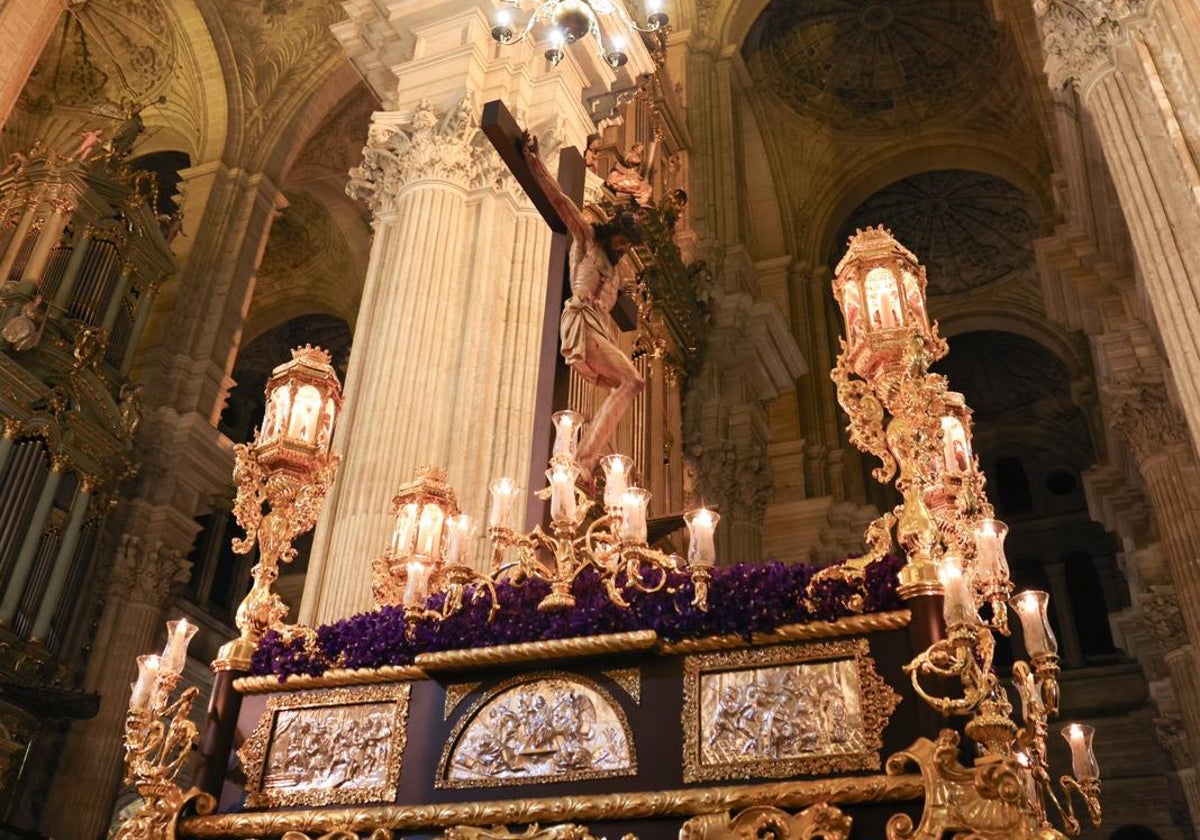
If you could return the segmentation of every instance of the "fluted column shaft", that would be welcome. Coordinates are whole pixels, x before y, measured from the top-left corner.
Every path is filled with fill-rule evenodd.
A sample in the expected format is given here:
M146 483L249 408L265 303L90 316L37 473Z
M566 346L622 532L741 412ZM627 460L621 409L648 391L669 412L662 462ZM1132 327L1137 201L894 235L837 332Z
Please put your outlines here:
M1184 446L1177 446L1142 461L1140 466L1148 494L1152 501L1189 641L1194 649L1200 644L1200 551L1196 543L1196 534L1200 532L1200 477L1195 462Z
M50 473L43 487L37 502L9 581L0 605L0 624L11 626L16 614L24 588L33 569L34 559L47 522L58 486L63 474L69 468L69 462L58 456L54 456Z
M59 17L67 5L65 0L11 0L0 4L0 54L4 55L4 61L0 62L0 126L5 124Z
M37 611L30 635L32 641L43 641L47 639L54 614L68 578L84 520L87 513L96 481L91 476L83 476L71 506L67 526L57 553L43 597Z

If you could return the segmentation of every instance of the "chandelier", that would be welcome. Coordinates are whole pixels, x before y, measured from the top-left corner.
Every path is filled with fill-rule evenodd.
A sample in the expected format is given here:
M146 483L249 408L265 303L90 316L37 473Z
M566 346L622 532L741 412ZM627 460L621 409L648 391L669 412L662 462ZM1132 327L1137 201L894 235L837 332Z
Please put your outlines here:
M669 18L662 8L662 0L647 0L648 18L644 26L632 19L621 4L612 0L545 0L537 5L522 25L515 22L514 11L523 7L523 0L505 0L503 7L496 13L492 36L500 45L515 44L532 37L535 29L544 30L548 45L543 55L555 67L564 57L564 47L579 41L590 34L594 39L598 56L611 67L618 68L627 63L626 42L619 29L640 33L660 32L668 26ZM604 34L606 30L619 30L614 34ZM602 26L602 21L612 22Z

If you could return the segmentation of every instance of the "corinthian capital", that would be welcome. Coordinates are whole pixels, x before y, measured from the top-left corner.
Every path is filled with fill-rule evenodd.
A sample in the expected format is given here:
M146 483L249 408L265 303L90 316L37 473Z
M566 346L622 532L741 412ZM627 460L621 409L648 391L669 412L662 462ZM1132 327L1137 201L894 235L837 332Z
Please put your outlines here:
M1143 6L1145 0L1034 0L1033 6L1040 23L1045 56L1045 68L1051 88L1058 89L1069 83L1084 90L1095 80L1114 66L1111 47L1125 38L1125 22Z
M1109 412L1113 425L1127 441L1138 461L1142 462L1170 447L1185 443L1188 439L1188 428L1183 414L1170 400L1164 383L1111 386L1105 388Z
M362 164L351 169L346 192L351 197L364 201L376 217L394 212L398 198L405 186L419 179L445 181L466 189L471 187L477 178L484 156L483 146L478 142L480 120L469 91L454 109L443 111L428 100L423 100L410 112L390 112L378 114L370 128Z
M160 542L149 546L136 536L125 534L121 539L109 583L109 593L136 603L154 606L162 605L175 585L187 582L190 564L179 551L169 549Z

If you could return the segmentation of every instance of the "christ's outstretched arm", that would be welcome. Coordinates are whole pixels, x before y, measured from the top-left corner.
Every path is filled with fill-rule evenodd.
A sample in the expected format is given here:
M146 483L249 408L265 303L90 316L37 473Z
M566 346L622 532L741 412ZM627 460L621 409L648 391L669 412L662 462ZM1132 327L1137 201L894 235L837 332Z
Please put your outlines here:
M525 131L521 141L521 149L535 179L560 217L566 225L576 244L582 246L594 239L594 229L578 207L563 191L556 178L552 176L539 156L536 138Z

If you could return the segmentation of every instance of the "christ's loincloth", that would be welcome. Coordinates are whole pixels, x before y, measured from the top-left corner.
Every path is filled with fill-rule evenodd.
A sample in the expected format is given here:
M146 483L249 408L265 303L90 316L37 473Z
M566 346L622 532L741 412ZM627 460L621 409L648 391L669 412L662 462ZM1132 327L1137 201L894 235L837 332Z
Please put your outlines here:
M609 312L601 310L592 302L585 302L571 296L565 303L560 322L561 352L567 364L589 382L616 389L620 384L605 377L590 365L587 358L587 344L589 335L598 341L605 341L617 348L617 325Z

